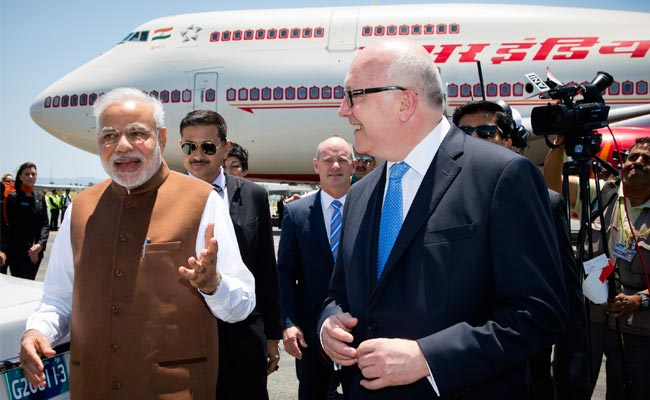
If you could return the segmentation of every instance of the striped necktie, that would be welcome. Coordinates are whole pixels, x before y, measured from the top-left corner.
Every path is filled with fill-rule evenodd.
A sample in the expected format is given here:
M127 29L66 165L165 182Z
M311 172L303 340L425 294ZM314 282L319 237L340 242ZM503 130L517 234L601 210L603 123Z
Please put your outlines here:
M330 204L334 208L334 212L331 218L330 225L330 247L335 263L337 258L338 248L341 231L342 221L341 209L340 208L342 205L340 201L335 200Z
M408 164L401 162L393 165L390 170L390 175L386 195L382 209L381 215L378 246L377 271L377 280L380 278L387 260L395 242L402 225L403 217L403 209L402 188L401 181L403 176L409 169Z

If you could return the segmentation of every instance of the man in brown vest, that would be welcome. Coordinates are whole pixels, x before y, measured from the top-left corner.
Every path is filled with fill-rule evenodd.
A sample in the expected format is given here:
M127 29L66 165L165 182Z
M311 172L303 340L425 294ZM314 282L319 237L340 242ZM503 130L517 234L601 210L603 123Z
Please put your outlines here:
M71 332L70 393L72 399L146 398L183 399L214 399L218 366L217 318L230 322L244 320L255 307L254 278L242 262L226 205L211 186L169 170L161 155L167 141L163 109L159 101L136 89L120 88L104 94L94 106L98 132L97 138L102 165L111 178L78 194L64 221L51 253L41 305L28 321L20 352L25 377L34 385L46 383L40 356L54 356L51 346Z

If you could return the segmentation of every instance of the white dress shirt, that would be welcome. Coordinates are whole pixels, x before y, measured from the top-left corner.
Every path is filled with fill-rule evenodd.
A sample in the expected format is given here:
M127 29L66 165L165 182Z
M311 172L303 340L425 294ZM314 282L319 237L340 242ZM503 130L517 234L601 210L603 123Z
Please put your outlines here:
M254 309L256 302L254 277L242 261L236 239L233 226L224 202L216 191L212 191L207 199L196 238L196 254L198 259L201 250L205 249L204 236L206 227L211 222L215 222L214 233L218 243L217 267L222 276L222 280L216 292L211 295L202 294L213 315L226 322L237 322L245 319ZM70 222L72 218L65 218L55 239L49 260L44 283L44 295L38 308L28 319L26 329L36 329L43 333L54 344L69 333L70 327L74 275L73 254L70 236ZM71 217L73 202L67 212Z

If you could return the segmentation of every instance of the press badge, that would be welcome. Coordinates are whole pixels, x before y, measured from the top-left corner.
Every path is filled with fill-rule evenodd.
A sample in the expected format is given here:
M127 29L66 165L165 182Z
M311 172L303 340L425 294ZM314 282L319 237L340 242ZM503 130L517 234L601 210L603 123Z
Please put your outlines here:
M626 261L630 263L633 261L637 253L632 247L628 248L622 244L617 242L613 250L613 255Z

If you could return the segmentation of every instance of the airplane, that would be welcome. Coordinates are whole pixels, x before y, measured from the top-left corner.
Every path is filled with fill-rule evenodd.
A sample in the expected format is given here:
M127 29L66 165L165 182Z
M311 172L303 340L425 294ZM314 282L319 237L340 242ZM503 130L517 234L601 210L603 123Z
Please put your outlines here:
M229 138L250 150L249 179L290 182L317 182L311 163L318 142L335 133L353 141L352 129L347 120L336 115L343 98L343 83L350 61L372 41L394 38L410 39L422 44L440 70L446 87L448 116L458 106L473 99L504 100L521 114L524 126L530 127L531 109L548 104L524 76L532 72L542 74L545 69L571 85L587 84L600 70L613 75L614 83L603 91L612 125L650 127L650 98L648 82L650 67L650 13L558 7L501 5L436 4L418 5L279 9L195 13L155 19L138 26L111 49L58 80L36 97L30 109L32 119L50 134L74 146L98 154L95 138L96 125L91 106L100 94L119 86L135 87L159 98L165 107L168 142L164 156L173 169L182 170L181 153L177 146L180 120L193 109L210 109L219 112L228 123ZM524 154L540 165L547 151L543 140L534 140ZM476 61L480 62L484 84L479 83Z

